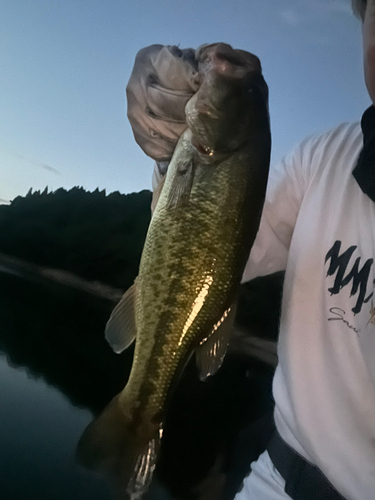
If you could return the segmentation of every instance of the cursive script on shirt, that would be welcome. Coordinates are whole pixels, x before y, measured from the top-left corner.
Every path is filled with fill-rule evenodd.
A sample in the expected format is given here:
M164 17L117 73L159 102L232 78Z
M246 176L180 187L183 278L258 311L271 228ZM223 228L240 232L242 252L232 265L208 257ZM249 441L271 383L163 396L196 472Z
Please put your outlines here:
M328 321L342 321L346 326L352 330L353 330L358 336L361 330L357 328L353 325L348 322L344 317L346 313L344 310L338 307L333 307L329 310L332 315L332 316L328 318Z

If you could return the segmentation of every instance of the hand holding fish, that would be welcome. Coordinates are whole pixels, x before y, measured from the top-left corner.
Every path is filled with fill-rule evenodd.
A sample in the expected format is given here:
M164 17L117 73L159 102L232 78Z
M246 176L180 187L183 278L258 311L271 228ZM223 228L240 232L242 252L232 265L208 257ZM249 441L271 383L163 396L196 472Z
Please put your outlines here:
M135 139L146 154L157 161L169 161L181 135L187 127L186 122L185 107L190 98L197 92L204 77L208 70L213 68L217 71L232 77L240 77L253 66L254 72L262 73L259 58L245 51L233 48L229 45L222 43L215 43L202 46L195 51L189 48L182 50L175 46L152 45L140 50L136 56L133 70L127 86L127 95L128 117L132 127ZM261 83L267 100L267 87L263 79Z
M121 488L134 500L142 496L150 483L155 466L169 399L186 364L195 353L199 377L203 380L218 370L224 358L235 318L235 305L242 274L258 229L266 189L271 145L268 112L268 92L257 57L244 51L234 50L225 43L202 46L195 53L197 71L193 81L200 86L188 100L185 87L184 119L180 121L182 110L166 120L168 133L179 123L180 128L174 137L177 142L147 234L137 279L115 308L107 324L106 337L115 352L122 352L136 339L132 370L125 388L98 418L88 426L78 445L78 454L88 466L111 472L120 478ZM154 86L153 111L147 112L136 120L138 134L162 120L165 92ZM171 154L173 141L161 138L160 143L147 137L145 149L166 154ZM147 51L138 55L148 69L155 50L160 57L163 49L151 47L151 60ZM169 72L165 67L166 73L159 74L159 82L168 87L162 77ZM194 74L190 70L182 74L187 80ZM172 101L183 104L172 91Z
M146 154L158 161L170 160L180 135L186 129L185 110L185 105L199 87L198 69L194 49L185 49L181 50L175 46L152 45L140 50L136 56L133 70L126 89L127 95L128 117L133 129L135 139Z

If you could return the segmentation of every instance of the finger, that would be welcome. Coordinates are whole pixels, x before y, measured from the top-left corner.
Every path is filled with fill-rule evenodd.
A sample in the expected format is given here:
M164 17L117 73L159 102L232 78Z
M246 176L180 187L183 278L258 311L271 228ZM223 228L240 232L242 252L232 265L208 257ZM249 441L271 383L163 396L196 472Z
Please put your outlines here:
M157 54L155 53L152 59L153 71L157 81L161 86L167 89L178 90L184 90L194 94L198 90L199 86L198 64L195 58L195 51L192 49L184 49L182 50L175 46L164 46Z
M145 113L135 113L134 117L129 116L132 109L131 105L128 109L128 115L131 122L134 136L136 141L146 154L157 161L166 161L170 159L180 136L187 127L186 123L170 123L159 120L154 119Z
M199 83L198 64L194 57L195 53L193 49L184 49L182 50L175 46L165 46L156 54L152 61L153 67L153 72L149 77L147 84L147 103L148 107L147 112L152 116L174 122L185 122L185 107L187 102L199 88Z
M185 118L185 106L187 102L199 86L199 77L193 49L187 49L181 50L176 47L167 47L160 45L152 45L139 51L136 57L134 68L127 87L128 117L133 129L135 139L146 154L159 161L163 161L171 158L176 144L182 132L186 129Z
M154 136L146 133L143 128L137 129L136 126L133 130L134 137L136 141L143 151L149 156L153 159L157 161L168 161L172 158L176 145L178 141L179 137L178 137L173 141L165 138L156 133Z
M187 101L194 95L191 91L182 90L178 91L174 90L170 90L162 87L156 83L151 83L147 89L147 102L149 103L146 111L150 116L172 122L183 123L185 122L185 108Z

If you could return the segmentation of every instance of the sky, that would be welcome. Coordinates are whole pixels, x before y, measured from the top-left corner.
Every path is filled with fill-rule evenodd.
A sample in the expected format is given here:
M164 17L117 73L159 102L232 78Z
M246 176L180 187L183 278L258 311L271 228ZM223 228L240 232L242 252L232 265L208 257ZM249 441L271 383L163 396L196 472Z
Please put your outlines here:
M82 186L87 190L102 189L127 193L151 188L153 160L146 156L136 143L126 116L125 90L137 51L148 45L156 43L196 48L203 43L224 42L256 54L262 60L263 72L270 89L270 112L273 142L272 161L276 162L307 136L325 131L343 122L359 121L363 112L370 103L363 79L360 23L352 14L349 0L91 0L0 0L0 203L27 193L30 188L37 189Z

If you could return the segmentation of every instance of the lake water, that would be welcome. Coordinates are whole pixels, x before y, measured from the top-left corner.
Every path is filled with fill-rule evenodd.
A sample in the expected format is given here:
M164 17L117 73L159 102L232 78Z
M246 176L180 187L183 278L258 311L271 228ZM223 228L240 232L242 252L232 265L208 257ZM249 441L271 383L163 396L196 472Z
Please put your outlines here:
M75 459L75 448L78 440L87 425L125 385L130 370L132 355L131 350L119 356L113 354L103 337L104 326L113 306L110 302L54 285L49 288L29 283L18 277L0 273L0 497L9 500L108 500L115 499L111 483L78 465ZM270 409L270 389L272 370L238 359L228 359L218 374L205 384L199 381L193 364L189 365L171 402L163 440L160 461L148 499L193 498L195 489L218 461L227 462L241 428Z
M74 456L75 445L85 427L92 419L90 412L73 407L68 400L57 390L49 386L42 380L33 378L25 369L10 367L4 355L0 359L0 420L1 424L0 445L0 485L1 497L8 500L49 499L84 499L103 500L113 498L109 491L107 484L77 466Z
M64 346L61 334L62 321L53 332L51 326L61 314L61 306L65 304L68 315L74 305L79 308L78 294L71 300L51 290L44 290L22 280L0 275L0 464L0 497L9 500L40 500L79 499L108 500L113 498L109 485L103 480L78 465L75 459L75 446L81 434L92 418L92 412L87 408L74 406L68 396L62 390L67 374L60 364L68 364L65 369L69 370L68 352L69 342ZM71 365L70 369L73 375L77 368ZM60 343L62 353L57 352ZM80 307L85 307L84 301Z

